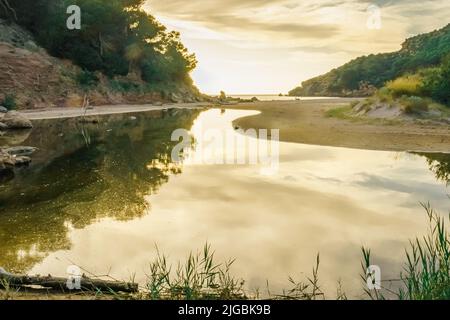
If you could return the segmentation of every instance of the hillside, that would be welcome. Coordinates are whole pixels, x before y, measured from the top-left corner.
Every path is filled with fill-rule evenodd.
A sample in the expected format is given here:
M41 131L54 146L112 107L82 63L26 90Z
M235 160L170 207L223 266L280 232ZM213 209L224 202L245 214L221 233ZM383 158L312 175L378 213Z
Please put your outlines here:
M9 1L10 9L0 8L0 104L8 108L27 109L50 107L80 107L84 96L88 95L91 105L137 103L174 102L193 102L203 98L191 80L190 73L196 66L195 55L189 53L180 41L178 33L168 31L148 13L142 10L143 0L78 0L74 1L60 0L23 0L19 1ZM83 11L81 30L69 30L66 25L66 21L69 16L65 11L70 4L78 4Z
M395 79L402 75L409 73L415 73L420 69L439 65L450 52L450 24L443 28L426 34L419 35L408 39L402 44L401 50L392 53L374 54L367 56L360 57L344 65L325 74L303 82L301 86L294 89L288 93L292 96L367 96L373 94L377 88L381 88L387 81Z

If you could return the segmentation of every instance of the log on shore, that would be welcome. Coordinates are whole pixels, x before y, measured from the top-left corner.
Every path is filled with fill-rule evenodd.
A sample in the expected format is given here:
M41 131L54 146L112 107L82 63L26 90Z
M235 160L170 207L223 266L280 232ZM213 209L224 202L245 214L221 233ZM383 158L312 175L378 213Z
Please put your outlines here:
M102 280L88 278L84 276L78 278L79 287L75 279L71 280L67 278L47 276L37 276L19 275L8 273L2 268L0 268L0 288L4 287L6 283L9 287L18 287L37 286L48 289L64 292L91 291L100 291L103 293L116 293L120 292L129 293L134 293L138 292L138 284L134 283ZM69 286L70 283L74 284Z

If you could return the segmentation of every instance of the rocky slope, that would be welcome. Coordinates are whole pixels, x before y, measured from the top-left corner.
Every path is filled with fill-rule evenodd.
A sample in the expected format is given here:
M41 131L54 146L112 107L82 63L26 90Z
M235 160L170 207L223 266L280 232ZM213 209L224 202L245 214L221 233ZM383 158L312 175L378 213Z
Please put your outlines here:
M26 109L60 107L80 107L86 94L89 98L91 105L138 103L149 103L169 101L174 102L193 102L201 99L201 95L195 87L188 85L177 85L169 90L150 91L146 90L119 90L113 87L111 80L99 73L96 75L100 81L95 87L87 89L79 85L77 78L83 70L68 61L61 60L51 56L43 49L36 45L31 34L16 25L0 19L0 104L7 96L13 99L17 109ZM125 82L135 88L140 88L144 83L140 80L124 78L112 80L116 82Z

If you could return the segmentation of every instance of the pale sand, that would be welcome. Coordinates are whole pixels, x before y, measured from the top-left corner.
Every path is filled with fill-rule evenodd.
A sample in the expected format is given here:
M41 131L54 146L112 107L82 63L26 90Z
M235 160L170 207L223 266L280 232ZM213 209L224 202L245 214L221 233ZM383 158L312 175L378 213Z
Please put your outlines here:
M326 111L335 108L349 105L355 99L325 99L323 100L299 101L277 101L240 104L226 107L227 108L261 111L261 114L236 120L234 124L245 129L251 128L258 129L280 129L280 137L281 141L309 144L364 149L394 151L437 152L450 153L450 125L442 123L434 123L430 122L420 123L416 121L388 121L369 119L348 120L326 117Z
M431 123L417 123L409 121L397 122L366 120L362 119L359 121L330 118L325 115L326 111L335 108L348 105L355 99L323 99L325 100L295 101L274 101L250 103L222 106L223 108L261 111L261 114L236 120L235 125L246 129L250 128L259 129L280 129L280 137L282 141L319 145L377 150L398 151L435 152L450 153L450 125ZM87 111L86 116L142 112L172 108L197 108L212 107L210 103L187 103L185 104L168 104L163 106L145 105L115 105L99 106ZM79 108L57 109L22 111L30 120L51 119L79 117L83 115L83 111Z
M114 114L132 113L143 112L173 108L186 108L184 109L201 108L209 106L211 105L207 103L182 103L178 104L166 104L162 106L155 106L150 104L146 105L114 105L96 106L89 110L84 115L84 111L80 108L55 108L49 109L27 110L20 110L28 119L32 120L53 119L72 118L84 116L92 116Z

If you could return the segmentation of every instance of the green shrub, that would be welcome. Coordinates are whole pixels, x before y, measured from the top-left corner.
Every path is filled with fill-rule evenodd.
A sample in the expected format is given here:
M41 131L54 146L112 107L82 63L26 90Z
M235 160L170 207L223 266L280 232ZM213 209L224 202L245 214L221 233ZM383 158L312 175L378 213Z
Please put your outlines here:
M388 88L384 87L378 90L377 89L376 95L379 99L382 102L387 103L391 103L393 102L393 98L392 93Z
M97 85L99 81L99 80L95 73L90 71L84 70L77 75L77 76L76 80L78 84L84 87L92 87Z
M14 95L8 94L7 94L4 99L2 103L0 104L3 106L7 109L9 110L13 110L17 107L16 98Z
M124 93L127 92L134 92L139 91L142 89L140 85L129 81L120 80L112 79L114 80L110 80L110 87L115 91Z
M448 106L450 106L450 55L443 63L440 68L433 68L429 69L424 72L423 89L426 95L431 97L435 100Z
M405 96L400 99L401 106L402 105L405 112L405 113L410 114L420 114L420 113L428 111L428 103L425 99L416 96L408 97Z
M387 82L386 87L392 94L395 97L401 97L402 95L413 96L422 96L422 78L418 75L410 75L408 76L401 77L391 81Z

